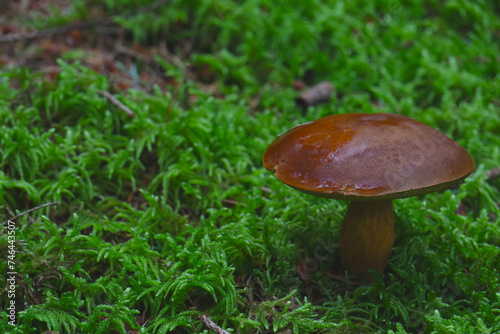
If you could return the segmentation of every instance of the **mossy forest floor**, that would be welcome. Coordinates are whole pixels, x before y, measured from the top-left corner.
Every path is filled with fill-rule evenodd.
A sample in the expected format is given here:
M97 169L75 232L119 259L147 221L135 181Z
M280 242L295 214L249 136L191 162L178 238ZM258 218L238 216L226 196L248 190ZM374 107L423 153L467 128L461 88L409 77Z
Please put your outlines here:
M417 1L368 0L364 1L175 0L167 1L134 0L8 0L0 2L0 217L4 223L0 233L0 333L194 333L212 333L198 318L203 314L229 333L500 333L500 3L496 1L423 0ZM373 283L361 285L343 273L338 252L339 225L348 205L344 202L312 197L285 186L263 168L261 160L265 148L281 133L294 126L329 114L391 112L413 117L447 134L472 153L478 169L457 189L394 201L397 230L395 247L385 274L376 274ZM336 89L329 103L303 110L294 103L300 86L311 86L322 81L332 82ZM58 202L15 219L11 230L6 220L35 206ZM15 304L15 326L9 317L12 300ZM133 118L111 96L133 111Z

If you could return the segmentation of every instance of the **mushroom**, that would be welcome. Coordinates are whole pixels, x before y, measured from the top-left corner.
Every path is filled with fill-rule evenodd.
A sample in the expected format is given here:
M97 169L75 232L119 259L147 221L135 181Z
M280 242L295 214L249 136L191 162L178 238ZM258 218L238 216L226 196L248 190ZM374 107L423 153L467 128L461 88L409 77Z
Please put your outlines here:
M362 277L372 270L383 272L389 259L394 242L394 226L395 218L392 203L393 199L420 195L449 188L460 183L475 170L475 163L469 153L456 142L429 126L406 116L386 113L371 114L354 113L327 116L318 120L300 125L279 136L266 150L263 157L263 165L285 184L308 194L335 199L351 201L341 225L339 238L341 259L345 269L351 274Z

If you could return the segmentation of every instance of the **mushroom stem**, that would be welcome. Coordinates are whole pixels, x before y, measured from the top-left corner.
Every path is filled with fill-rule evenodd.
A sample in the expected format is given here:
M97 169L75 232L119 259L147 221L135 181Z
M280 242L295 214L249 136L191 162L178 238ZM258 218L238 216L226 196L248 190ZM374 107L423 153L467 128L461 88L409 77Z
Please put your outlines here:
M391 200L378 200L380 201L360 202L351 202L342 223L340 231L340 251L342 262L346 270L352 274L362 276L366 274L372 269L382 273L390 257L395 235L394 224L395 220L393 208Z

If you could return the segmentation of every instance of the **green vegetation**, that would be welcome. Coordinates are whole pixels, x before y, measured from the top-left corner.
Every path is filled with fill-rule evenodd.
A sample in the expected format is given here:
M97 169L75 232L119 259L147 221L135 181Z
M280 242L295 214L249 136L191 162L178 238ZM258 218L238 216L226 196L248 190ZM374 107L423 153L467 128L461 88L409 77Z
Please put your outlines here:
M83 65L88 50L65 51L57 63L61 70L53 80L35 70L17 66L0 68L0 215L3 221L34 206L58 200L59 206L39 210L16 220L16 287L17 327L9 326L7 288L0 290L0 327L7 333L39 333L49 329L65 333L209 333L197 317L203 313L230 333L315 333L500 333L500 178L488 178L486 171L500 166L500 7L496 1L409 1L404 6L389 0L358 1L172 0L147 11L148 0L78 0L65 11L56 11L39 29L60 25L75 19L91 20L89 13L107 15L126 28L130 39L146 48L164 41L178 63L157 55L153 58L163 75L174 84L114 91L114 95L137 114L133 119L98 93L114 88L111 77ZM336 242L346 203L307 196L283 185L262 167L261 157L269 142L292 126L330 114L349 112L391 112L407 115L435 127L463 145L475 159L478 170L458 189L393 202L397 216L396 244L387 270L369 285L359 286L343 277ZM293 79L299 79L310 85L326 79L334 84L337 92L330 103L303 111L294 104ZM8 230L0 229L0 282L7 281ZM134 64L139 69L146 65L138 58ZM215 85L215 93L206 88Z

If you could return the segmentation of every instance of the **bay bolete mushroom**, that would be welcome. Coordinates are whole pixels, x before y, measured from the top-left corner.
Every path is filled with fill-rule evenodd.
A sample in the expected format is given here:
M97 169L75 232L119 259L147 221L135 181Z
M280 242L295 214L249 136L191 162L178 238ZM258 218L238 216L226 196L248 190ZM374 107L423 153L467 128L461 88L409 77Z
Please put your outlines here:
M386 113L370 114L353 113L328 116L296 127L281 135L268 147L263 156L263 164L282 182L305 193L317 196L351 201L340 228L340 247L341 259L347 272L356 275L364 275L371 269L383 272L390 256L394 241L394 215L392 199L421 195L449 188L462 182L475 168L474 160L467 151L456 142L429 126L406 116Z

